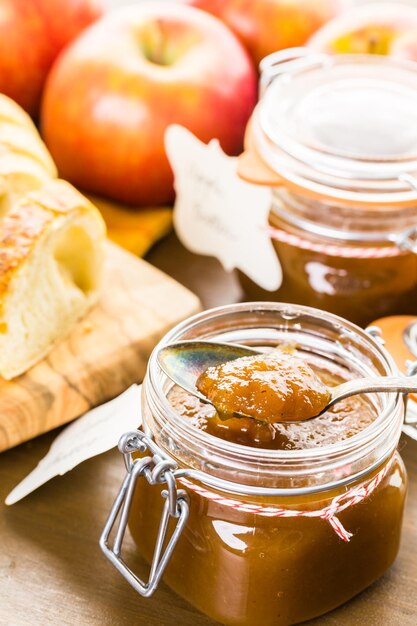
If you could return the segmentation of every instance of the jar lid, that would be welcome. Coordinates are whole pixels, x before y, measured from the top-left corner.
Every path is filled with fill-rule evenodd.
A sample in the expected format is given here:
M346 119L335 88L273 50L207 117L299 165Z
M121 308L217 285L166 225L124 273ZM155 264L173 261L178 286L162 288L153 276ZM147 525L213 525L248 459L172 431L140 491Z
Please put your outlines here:
M283 179L312 193L332 197L339 200L380 204L403 203L417 204L417 64L376 55L332 55L318 54L304 48L298 48L272 54L261 62L261 98L252 118L252 129L254 145L264 163Z

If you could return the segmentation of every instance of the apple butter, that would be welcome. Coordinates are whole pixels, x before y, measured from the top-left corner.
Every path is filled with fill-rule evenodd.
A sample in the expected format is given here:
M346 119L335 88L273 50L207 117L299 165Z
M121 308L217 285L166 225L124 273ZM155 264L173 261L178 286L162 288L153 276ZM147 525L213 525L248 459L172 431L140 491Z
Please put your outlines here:
M237 511L190 492L190 517L166 572L165 579L170 586L198 608L220 622L232 626L286 626L309 619L333 608L357 593L380 576L394 559L398 549L405 491L405 471L401 460L396 453L389 461L388 475L367 500L343 513L340 518L347 527L360 530L347 546L321 518L269 518ZM170 389L168 399L176 413L202 432L240 446L272 450L312 450L334 445L355 436L372 424L379 414L366 396L354 396L343 400L315 419L302 423L268 423L268 407L276 417L280 396L263 401L265 380L256 376L260 372L277 372L277 363L294 375L294 360L297 365L298 388L292 388L291 398L295 404L297 396L303 411L306 405L301 400L312 384L320 390L320 398L327 397L327 388L346 381L341 375L325 369L311 368L292 355L275 351L258 356L238 359L218 368L216 374L225 374L226 386L221 387L220 403L224 412L253 408L257 419L260 414L263 422L248 418L228 418L179 387ZM146 559L151 559L162 506L160 492L142 482L135 493L130 520L132 534ZM325 507L334 498L344 493L347 488L336 488L316 495L270 498L242 499L266 506L312 511ZM207 391L211 399L219 401L218 397L210 392L210 384L219 382L210 369L199 390ZM250 393L239 397L242 382L250 380ZM351 484L350 488L362 486L363 480ZM375 471L366 478L372 481ZM242 377L235 382L236 372ZM236 384L238 397L234 397Z
M258 376L262 358L269 368L275 346L294 346L294 356L310 364L305 380L297 363L300 385L290 393L301 396L310 388L303 385L316 377L325 389L354 377L394 375L395 364L382 345L368 333L337 316L304 307L273 303L244 303L203 312L171 330L152 354L142 389L142 429L136 446L134 433L127 433L120 449L129 455L128 472L110 517L111 524L125 499L122 520L128 515L129 530L143 558L152 565L149 585L133 576L120 557L120 533L116 533L115 548L110 552L107 541L112 526L107 523L102 548L128 581L145 597L154 592L161 577L174 591L212 619L229 626L289 626L324 614L349 600L385 573L396 557L399 545L406 488L406 471L396 450L404 416L403 398L398 394L371 394L347 398L313 420L296 423L270 423L247 418L222 419L212 407L172 384L158 365L157 350L176 341L207 338L266 349L261 358L245 362L244 377L255 374L250 398L256 403L265 380ZM271 405L267 402L262 409L264 417ZM133 491L128 478L136 476ZM161 546L169 551L166 559Z
M389 253L385 256L365 257L355 256L355 248L348 242L338 243L339 255L334 251L335 241L330 239L326 242L306 232L298 233L307 243L304 248L301 243L271 239L283 271L282 283L276 291L271 293L261 288L240 271L239 278L246 295L255 300L276 300L316 307L344 317L363 327L379 316L385 316L397 313L406 314L417 313L417 254L413 251L400 251L396 254L390 254L394 247L390 244L382 244L378 250ZM279 209L277 205L270 217L271 226L282 229L290 233L295 232L293 227L279 219ZM352 257L343 256L343 250L352 250ZM366 246L371 256L373 245L368 242ZM417 224L417 209L412 221ZM321 250L314 248L315 244L321 246ZM325 218L330 225L332 218ZM357 254L364 254L363 248ZM382 222L384 216L378 216Z
M190 491L190 516L165 575L166 583L206 614L224 624L232 626L286 626L309 619L335 607L360 591L380 576L393 561L398 549L405 491L405 469L397 454L389 460L390 466L386 477L370 497L357 506L348 509L339 517L347 527L358 532L346 545L321 518L265 517L235 510L207 499L197 493ZM178 386L169 392L169 400L176 413L203 432L234 444L272 450L311 450L338 443L358 434L377 418L375 407L364 397L359 396L347 398L316 419L304 423L290 424L259 422L249 418L221 418L211 405L205 404ZM136 489L130 517L131 532L143 555L151 561L162 505L160 491L143 482ZM273 507L282 506L297 510L313 511L325 507L334 498L344 493L345 487L313 495L282 498L251 498L250 502ZM343 379L328 372L316 372L328 386L342 383ZM255 368L259 365L258 357L248 357ZM362 486L361 480L348 487ZM375 471L366 480L372 480Z
M239 358L211 368L201 374L196 383L197 389L215 405L219 418L229 418L237 414L263 422L270 423L291 421L296 422L302 421L318 415L325 407L330 399L330 392L308 364L290 353L279 350L274 350L264 354Z
M268 420L258 421L251 418L231 417L226 419L215 410L213 406L205 404L178 386L170 390L169 399L176 412L187 419L194 426L203 431L222 439L246 446L279 450L301 450L330 445L347 439L358 433L372 423L375 418L375 409L365 396L354 396L342 400L312 421L293 423L268 423ZM329 372L316 370L316 374L328 396L327 388L340 384L346 380ZM314 409L314 414L320 412Z
M380 55L331 55L318 54L309 49L298 48L279 52L266 57L261 64L261 97L248 126L244 151L238 170L241 177L252 184L268 185L271 190L271 207L268 231L282 269L282 282L271 292L263 290L242 272L240 276L245 293L250 299L285 302L311 306L332 312L364 327L377 317L417 313L417 134L409 130L417 127L417 65Z

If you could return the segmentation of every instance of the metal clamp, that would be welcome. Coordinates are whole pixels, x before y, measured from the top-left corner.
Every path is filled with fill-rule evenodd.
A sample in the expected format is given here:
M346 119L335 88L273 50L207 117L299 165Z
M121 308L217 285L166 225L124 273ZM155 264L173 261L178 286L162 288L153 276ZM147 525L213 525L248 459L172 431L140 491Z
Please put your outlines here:
M404 426L403 430L410 436L414 439L417 439L417 411L413 408L413 404L415 407L415 402L409 402L407 396L405 399L405 415ZM409 377L417 376L417 361L407 360L406 363L407 373L405 374ZM409 431L411 427L413 430Z
M417 191L417 177L411 173L407 172L405 173L400 174L399 179L401 182L406 183L409 187L410 189L415 190Z
M415 226L404 231L399 234L394 234L389 236L388 240L396 245L401 251L417 253L417 228Z
M114 503L100 539L100 546L105 555L133 588L144 597L149 597L155 592L187 520L189 512L188 494L183 490L178 490L174 473L176 466L174 462L163 458L158 454L156 446L152 444L145 434L139 431L133 431L123 435L119 443L119 449L124 455L127 473ZM165 500L154 550L148 581L144 582L128 567L122 557L122 546L126 530L131 505L137 481L140 477L145 478L150 485L156 485L167 484L167 490L162 491L162 496ZM164 550L167 537L168 524L171 517L178 520ZM145 453L148 449L153 455L142 458L133 458L132 453L137 452ZM112 546L109 545L109 535L116 525L116 532Z
M414 408L415 402L409 402L409 394L404 393L403 396L405 416L404 419L403 431L408 435L414 439L417 439L417 409ZM408 349L415 355L416 347L415 342L417 330L417 324L414 322L404 330L404 341ZM385 346L385 341L381 329L377 326L368 326L365 332L376 340L380 345ZM413 377L417 375L417 360L408 360L406 363L406 377Z
M380 346L385 346L385 341L381 330L378 326L374 325L372 326L368 326L365 330L366 334L367 334L373 338Z
M265 57L259 64L260 76L259 91L261 96L274 79L283 74L293 73L316 67L324 67L332 63L329 55L322 53L315 53L305 47L295 47L275 52Z

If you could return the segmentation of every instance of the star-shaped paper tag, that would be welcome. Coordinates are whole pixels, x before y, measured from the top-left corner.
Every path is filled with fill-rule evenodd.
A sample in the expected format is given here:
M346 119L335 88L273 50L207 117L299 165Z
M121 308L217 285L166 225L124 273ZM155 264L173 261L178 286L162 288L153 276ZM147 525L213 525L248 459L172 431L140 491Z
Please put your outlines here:
M216 139L205 145L185 128L178 125L172 125L166 131L165 144L168 157L174 173L176 196L174 215L175 230L183 245L193 252L216 257L227 271L238 268L264 289L272 291L278 288L282 281L282 271L268 232L268 220L271 204L271 190L267 187L253 185L240 179L236 172L237 158L226 156Z
M123 433L136 429L141 425L142 421L140 410L141 400L141 385L134 384L119 396L108 402L91 410L68 426L57 436L46 456L42 459L34 470L17 485L7 497L5 503L9 505L16 503L56 476L65 474L84 461L115 447Z

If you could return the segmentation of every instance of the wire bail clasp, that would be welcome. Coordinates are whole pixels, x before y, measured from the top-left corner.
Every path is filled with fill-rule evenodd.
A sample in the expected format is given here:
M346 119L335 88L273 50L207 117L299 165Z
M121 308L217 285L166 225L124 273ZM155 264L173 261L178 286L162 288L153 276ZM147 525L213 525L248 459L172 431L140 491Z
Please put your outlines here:
M176 468L175 463L159 455L157 446L142 431L132 431L123 435L119 442L119 449L124 456L127 473L111 510L100 539L100 546L104 554L134 589L144 597L149 597L155 592L187 520L189 512L189 504L187 492L177 489L174 472ZM148 581L144 582L127 566L122 556L122 546L127 526L129 514L138 478L145 478L150 485L157 485L166 484L167 489L162 491L161 495L165 499L154 550ZM177 524L168 540L167 534L168 525L170 518L177 518ZM132 455L136 452L144 453L149 450L153 455L136 459ZM116 530L113 545L109 545L109 536L115 526Z
M259 91L259 95L262 96L269 85L279 76L286 74L291 74L317 67L325 67L332 64L331 58L328 54L322 53L316 53L305 47L295 47L273 52L262 59L259 65L260 74Z

